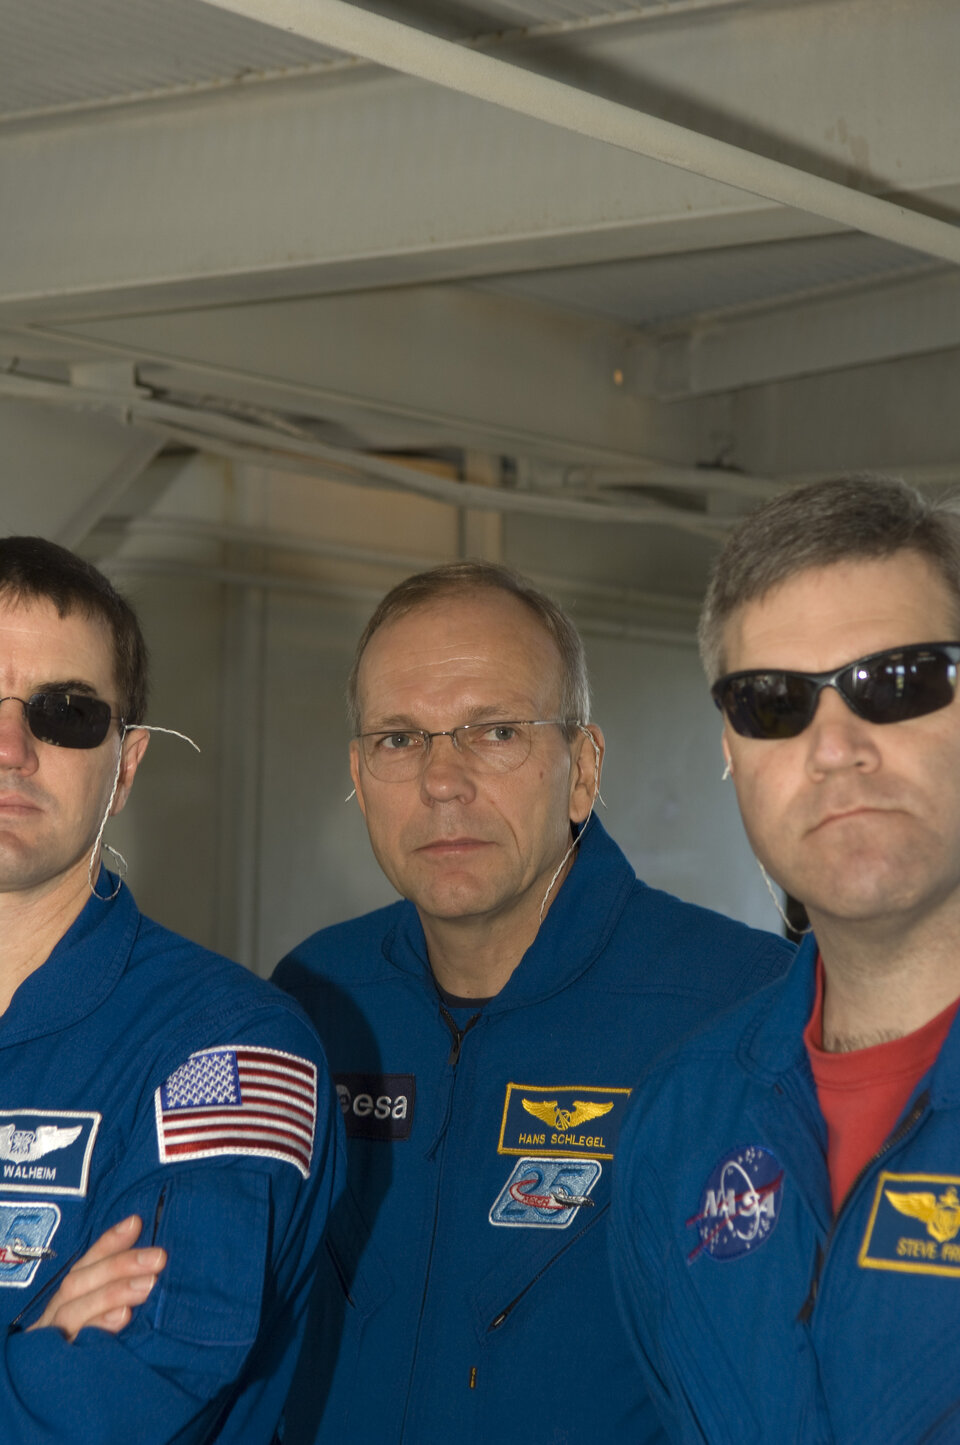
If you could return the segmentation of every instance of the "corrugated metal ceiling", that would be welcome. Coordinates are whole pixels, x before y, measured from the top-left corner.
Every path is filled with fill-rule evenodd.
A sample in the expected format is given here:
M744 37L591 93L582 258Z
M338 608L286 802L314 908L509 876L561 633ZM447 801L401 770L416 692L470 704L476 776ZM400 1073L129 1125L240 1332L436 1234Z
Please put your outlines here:
M201 86L231 82L257 74L283 74L343 59L339 53L186 0L13 0L0 0L0 116L7 118Z
M0 121L213 88L259 79L281 79L316 73L345 61L343 54L189 0L0 0ZM730 0L491 0L376 0L365 7L416 27L464 41L496 42L501 35L564 33L606 22L664 18L670 15L728 5Z
M784 302L834 287L884 280L931 268L931 262L892 244L859 233L690 252L614 263L562 268L509 276L475 284L487 290L509 294L635 326L660 326L705 313L775 301Z

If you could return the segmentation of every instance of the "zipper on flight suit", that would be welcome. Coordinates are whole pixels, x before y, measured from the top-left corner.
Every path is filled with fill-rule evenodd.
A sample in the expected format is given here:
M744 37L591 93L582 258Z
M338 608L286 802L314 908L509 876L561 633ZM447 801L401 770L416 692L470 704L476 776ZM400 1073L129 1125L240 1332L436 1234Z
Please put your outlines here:
M822 1271L834 1236L844 1211L857 1188L868 1172L891 1150L901 1143L914 1128L929 1106L929 1090L925 1090L917 1099L909 1113L876 1153L864 1164L848 1190L834 1219L824 1245L817 1245L817 1256L808 1295L797 1316L797 1322L809 1323L817 1298Z
M609 1207L609 1203L603 1205L597 1213L590 1218L589 1223L570 1239L564 1245L527 1283L520 1291L495 1317L487 1327L488 1332L499 1329L506 1321L516 1306L543 1276L597 1221Z
M453 1041L447 1063L450 1068L455 1069L459 1060L463 1040L466 1035L477 1023L481 1016L480 1010L468 1020L462 1029L458 1027L457 1023L443 1002L441 1001L439 1006L441 1015L451 1033Z
M432 1270L432 1260L435 1243L442 1188L442 1169L435 1197L429 1255L420 1304L411 1372L406 1394L398 1439L402 1441L406 1428L417 1358L420 1346L420 1337ZM464 1038L481 1019L481 1010L472 1016L461 1029L444 1003L439 1000L439 1011L452 1037L452 1045L447 1061L448 1066L455 1075L461 1052ZM445 1141L448 1123L453 1101L452 1088L448 1099L445 1120L429 1153L432 1155L442 1148ZM476 1388L474 1375L470 1388Z

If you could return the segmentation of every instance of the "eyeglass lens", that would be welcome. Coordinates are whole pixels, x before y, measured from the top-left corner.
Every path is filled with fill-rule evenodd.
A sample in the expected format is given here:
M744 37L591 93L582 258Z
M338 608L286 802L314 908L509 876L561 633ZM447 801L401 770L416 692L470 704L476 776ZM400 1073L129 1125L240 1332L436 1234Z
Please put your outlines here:
M435 738L449 737L454 748L487 771L509 772L522 765L531 752L533 729L539 724L512 721L463 725L449 731L432 735L423 731L409 730L361 735L360 739L366 764L372 775L382 780L409 780L419 776Z
M719 683L713 693L734 729L743 736L771 740L797 736L811 723L821 691L833 685L856 714L874 725L915 719L948 706L955 694L960 646L949 644L928 644L915 647L895 649L853 663L833 674L807 674L776 671L736 675Z
M57 746L78 749L88 749L98 746L107 736L112 716L110 704L101 699L83 694L53 691L33 694L24 704L25 716L31 732L37 740Z

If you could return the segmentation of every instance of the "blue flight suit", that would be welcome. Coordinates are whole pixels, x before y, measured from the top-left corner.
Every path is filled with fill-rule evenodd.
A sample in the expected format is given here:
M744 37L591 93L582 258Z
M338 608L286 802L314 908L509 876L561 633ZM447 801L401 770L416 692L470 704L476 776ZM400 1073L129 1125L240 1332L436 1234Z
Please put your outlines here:
M826 1155L827 1135L802 1034L813 1009L817 944L809 937L787 976L704 1030L661 1061L638 1089L622 1134L613 1215L613 1259L625 1320L672 1440L694 1445L955 1445L960 1439L960 1351L955 1324L960 1296L960 1026L956 1021L932 1071L921 1081L884 1146L862 1170L834 1219Z
M417 910L406 901L316 934L288 956L274 977L302 1002L321 1032L339 1093L347 1131L348 1189L333 1217L311 1322L287 1414L286 1444L470 1445L510 1439L640 1445L661 1435L615 1310L606 1255L610 1173L621 1119L633 1082L658 1052L729 1002L751 992L783 969L793 952L786 943L644 886L595 818L582 835L578 855L536 938L502 991L481 1010L445 1008L433 982Z
M297 1354L322 1229L344 1174L338 1112L316 1035L290 1000L250 973L147 920L125 887L112 902L92 898L42 966L22 981L0 1023L0 1309L6 1329L0 1372L0 1437L5 1445L166 1445L218 1440L267 1445L273 1439ZM144 1220L140 1243L164 1246L170 1258L151 1294L118 1336L90 1327L69 1344L55 1327L28 1332L67 1269L107 1228L134 1211Z

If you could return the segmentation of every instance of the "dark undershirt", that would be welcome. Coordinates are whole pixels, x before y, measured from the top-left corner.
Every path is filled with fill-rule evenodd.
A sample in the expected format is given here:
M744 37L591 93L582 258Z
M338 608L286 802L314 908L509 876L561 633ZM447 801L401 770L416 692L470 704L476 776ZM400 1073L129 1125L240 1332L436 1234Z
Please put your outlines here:
M475 1013L480 1011L493 996L474 998L463 997L452 994L442 988L434 977L435 987L440 998L446 1007L451 1010L460 1009L467 1009Z

